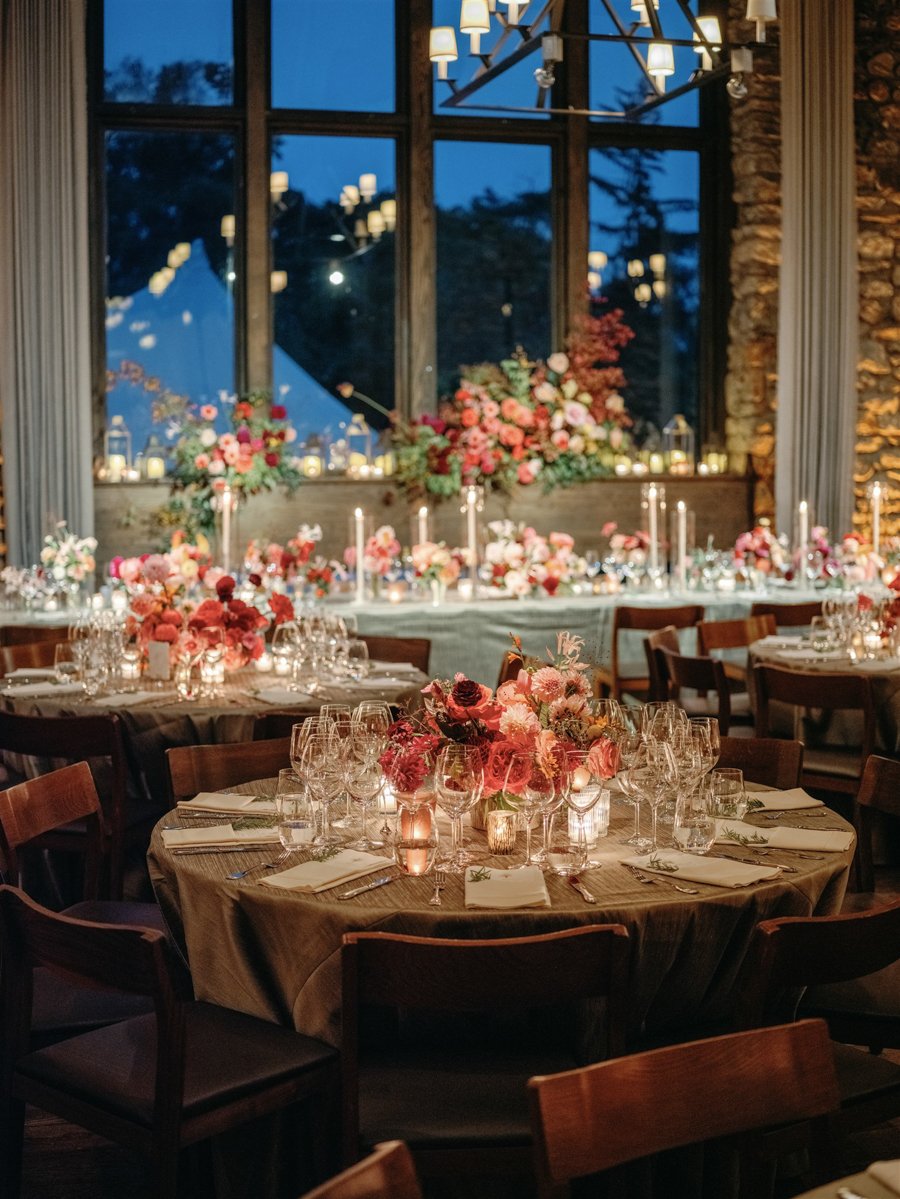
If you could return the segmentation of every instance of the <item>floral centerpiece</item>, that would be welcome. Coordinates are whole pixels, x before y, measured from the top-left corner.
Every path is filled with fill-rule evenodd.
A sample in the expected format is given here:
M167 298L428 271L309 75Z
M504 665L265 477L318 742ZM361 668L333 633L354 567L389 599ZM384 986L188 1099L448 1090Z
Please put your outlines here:
M277 578L290 581L302 576L317 544L322 538L322 528L318 525L310 526L303 523L292 538L283 545L256 539L250 541L244 554L244 569L250 573L256 574L269 581Z
M216 586L216 599L205 599L190 614L187 621L187 631L198 640L201 648L205 641L212 641L214 634L209 630L222 630L225 648L224 662L226 671L237 670L261 656L264 651L264 643L262 632L268 624L265 616L255 607L238 598L234 594L236 584L233 577L227 575L220 578Z
M513 596L522 597L533 594L555 595L568 588L575 579L585 575L587 568L585 560L574 554L574 540L570 535L552 531L547 538L539 534L532 527L506 520L489 522L487 527L492 539L486 544L484 553L488 585Z
M843 578L850 584L857 584L875 581L878 577L882 562L871 547L865 544L857 534L848 534L842 540L836 552Z
M154 417L166 421L168 437L175 439L171 477L173 488L184 492L189 500L186 513L184 504L176 501L173 511L189 519L191 535L198 529L208 535L215 526L215 497L228 486L240 497L283 486L292 492L300 484L301 475L290 447L297 437L283 405L270 403L266 392L253 392L240 398L223 395L220 404L191 404L182 397L169 397L164 411L154 409ZM216 425L223 415L231 428L222 433Z
M739 535L735 543L733 552L736 567L755 570L763 574L776 576L785 574L790 569L790 555L787 547L774 533L768 523L762 522L750 530Z
M407 717L393 724L381 765L395 792L413 792L425 783L441 745L452 741L477 746L484 765L486 806L514 806L523 781L507 778L515 751L534 750L549 770L558 771L563 753L570 748L588 749L594 770L602 777L611 777L618 767L618 749L611 728L592 714L589 698L588 664L582 661L583 640L564 631L558 634L556 652L548 650L548 665L522 666L516 678L503 684L495 691L458 673L453 680L439 679L424 687L425 713L421 718Z
M556 352L544 362L530 363L523 354L500 363L461 368L462 381L453 396L441 405L437 416L425 415L409 422L394 416L393 441L397 462L395 477L410 493L455 496L464 485L475 484L508 490L516 483L530 485L540 478L545 490L613 475L616 452L625 444L631 420L619 391L625 384L624 374L616 364L621 349L633 336L617 309L600 317L585 317L567 342L568 353Z
M614 566L642 567L646 563L650 544L649 533L643 530L636 530L628 535L619 531L616 522L605 522L601 530L601 535L609 540L609 559Z
M334 583L346 580L347 575L341 564L334 560L327 560L321 556L317 556L308 563L305 577L307 586L315 598L319 599L328 596Z
M46 536L40 554L41 563L46 575L59 590L65 590L73 587L77 589L85 583L96 568L95 553L98 541L93 537L81 538L71 532L64 520L56 523L55 532Z
M391 572L401 551L401 545L393 527L389 525L382 525L365 542L363 553L363 569L371 574L383 578ZM356 546L348 546L343 554L345 564L353 570L356 566Z
M416 577L430 583L435 582L447 584L457 581L464 559L464 552L458 548L451 549L442 541L438 543L427 541L413 545L411 551L412 562Z

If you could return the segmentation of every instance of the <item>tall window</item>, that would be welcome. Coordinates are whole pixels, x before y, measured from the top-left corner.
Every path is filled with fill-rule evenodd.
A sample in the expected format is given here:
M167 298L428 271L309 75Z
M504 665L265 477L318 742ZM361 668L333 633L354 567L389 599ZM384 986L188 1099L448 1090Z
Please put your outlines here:
M660 427L675 410L708 427L716 391L715 356L698 349L718 344L723 312L704 309L711 262L725 270L700 205L717 170L718 143L700 121L713 102L688 93L639 123L569 115L641 92L628 50L605 42L569 42L558 80L538 112L537 54L522 59L460 107L445 107L448 85L434 80L422 55L431 23L458 24L457 0L88 0L97 56L92 67L95 168L102 190L95 262L104 262L105 342L109 413L125 415L136 449L154 432L164 432L170 395L201 402L220 393L266 386L286 404L302 438L336 431L358 409L375 428L385 423L377 407L421 410L455 387L462 364L500 360L520 347L533 359L560 347L578 311L619 308L635 335L623 352L627 403L639 422ZM608 18L595 0L567 0L564 31L607 33ZM476 63L463 44L451 75L464 85ZM493 28L481 48L488 52L503 35Z

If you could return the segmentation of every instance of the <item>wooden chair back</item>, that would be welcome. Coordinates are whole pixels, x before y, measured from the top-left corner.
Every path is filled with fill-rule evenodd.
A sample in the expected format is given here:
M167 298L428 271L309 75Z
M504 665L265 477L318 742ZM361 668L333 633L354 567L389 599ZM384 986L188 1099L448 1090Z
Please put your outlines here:
M253 728L253 741L263 741L290 738L294 725L303 723L311 713L307 712L301 713L294 711L274 711L255 716Z
M497 688L509 681L515 680L523 667L530 666L539 666L543 664L536 658L529 655L521 655L514 650L505 653L501 666L497 683Z
M342 950L342 1028L341 1045L344 1148L347 1162L358 1155L360 1036L362 1009L369 1005L435 1012L519 1012L596 997L605 998L607 1052L611 1055L624 1052L628 935L622 924L592 926L530 937L493 940L432 939L385 933L345 933Z
M107 862L109 895L113 898L121 898L126 822L127 761L120 718L114 714L71 717L39 717L0 712L0 750L39 759L49 757L69 762L85 762L95 759L107 759L109 763L108 786L104 784L99 793L103 817L104 851ZM42 837L45 849L82 850L81 835L74 830L59 829Z
M55 639L23 644L0 647L0 672L5 675L17 670L30 668L39 669L53 667L55 659L56 645L66 643L65 636Z
M796 740L782 740L774 738L747 738L721 737L718 766L742 769L746 781L783 790L791 789L800 785L803 759L803 743Z
M20 878L22 865L20 851L60 827L79 821L84 822L85 832L84 840L85 862L83 886L83 899L96 899L98 892L100 863L102 855L102 811L91 771L86 762L80 762L12 787L0 792L0 853L6 875L11 879Z
M681 689L686 688L702 693L715 692L718 699L717 717L721 734L726 735L729 730L731 719L730 691L723 663L711 657L690 657L668 649L659 650L669 679L670 694L676 699Z
M770 729L770 704L774 700L802 709L811 709L827 711L848 710L861 712L863 719L863 732L860 756L859 775L873 748L876 734L875 711L870 677L851 673L824 673L787 670L768 665L759 665L754 668L756 699L756 732L759 737L768 737ZM845 778L836 783L827 773L811 772L808 760L803 776L809 786L829 787L833 782L836 789L848 792L856 792L858 779Z
M192 798L200 792L221 790L260 779L275 778L280 769L290 766L290 736L271 740L176 747L166 750L171 797L173 803Z
M68 636L68 629L64 626L57 626L51 627L41 624L39 625L7 625L0 627L0 646L14 646L44 642L52 642L65 641Z
M304 1195L301 1199L423 1199L412 1156L406 1145L399 1140L379 1144L370 1155L325 1183Z
M727 1035L627 1056L558 1075L531 1078L530 1085L539 1197L561 1196L568 1183L667 1150L790 1123L821 1118L838 1108L838 1091L827 1028L824 1021L811 1021Z
M874 820L874 812L882 813L896 820L900 818L900 762L872 754L866 761L859 789L856 796L855 822L858 840L857 855L857 865L859 890L871 892L874 888L874 875L872 845Z
M680 646L677 631L674 625L667 625L662 628L650 633L644 640L645 655L647 660L649 684L648 699L652 701L664 702L670 699L670 681L665 658L661 652L665 649L679 652Z
M763 921L757 925L743 973L741 1009L741 1023L752 1026L793 1018L803 988L845 982L872 974L900 960L900 898L891 903L874 909L831 916L784 917Z
M762 614L741 619L714 621L702 621L697 624L698 652L702 655L707 655L713 650L747 647L754 642L775 633L777 628L775 618L772 614Z
M648 632L657 631L667 626L682 629L692 627L704 618L704 608L700 605L684 605L669 607L651 607L620 605L615 608L612 633L611 662L608 670L601 669L596 672L596 678L601 694L606 693L617 699L621 698L623 680L620 669L620 636L622 632L633 630ZM629 679L630 689L640 696L649 690L649 678Z
M367 644L370 660L397 663L410 663L423 673L428 674L431 648L431 641L427 638L363 635L359 638Z
M776 628L809 626L814 616L822 614L822 601L812 601L801 603L782 603L763 601L758 601L751 604L750 617L771 616L775 618Z

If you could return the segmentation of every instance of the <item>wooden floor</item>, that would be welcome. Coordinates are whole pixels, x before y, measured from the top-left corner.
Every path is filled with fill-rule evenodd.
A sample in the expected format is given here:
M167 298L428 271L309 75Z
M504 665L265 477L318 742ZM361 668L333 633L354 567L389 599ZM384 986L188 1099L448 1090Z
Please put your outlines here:
M148 1199L147 1173L141 1162L122 1150L52 1116L30 1109L26 1127L24 1175L21 1199L129 1199ZM874 1160L900 1158L900 1123L899 1119L856 1136L847 1147L847 1156L842 1173L852 1173L862 1169ZM886 902L900 896L900 874L899 870L878 879L878 902ZM886 1051L885 1056L900 1063L900 1051Z

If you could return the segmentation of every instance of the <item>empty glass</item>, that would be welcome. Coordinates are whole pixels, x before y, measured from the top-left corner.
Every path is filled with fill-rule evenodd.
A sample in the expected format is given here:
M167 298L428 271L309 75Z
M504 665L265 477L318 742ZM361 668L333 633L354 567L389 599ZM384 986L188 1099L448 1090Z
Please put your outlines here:
M294 850L306 848L312 845L316 837L315 814L306 789L301 779L290 768L279 770L275 796L275 808L279 839L285 849Z
M677 801L673 831L674 844L680 849L686 852L701 855L709 853L715 841L716 827L713 798L710 784L705 783L688 793L680 795Z
M715 814L718 818L741 820L747 811L748 803L745 791L742 770L735 768L720 768L713 771L709 777Z
M445 868L452 873L462 873L471 858L462 848L462 816L474 807L481 797L484 786L484 774L480 752L473 746L453 743L443 747L438 756L434 773L435 787L438 803L451 820L451 853Z

